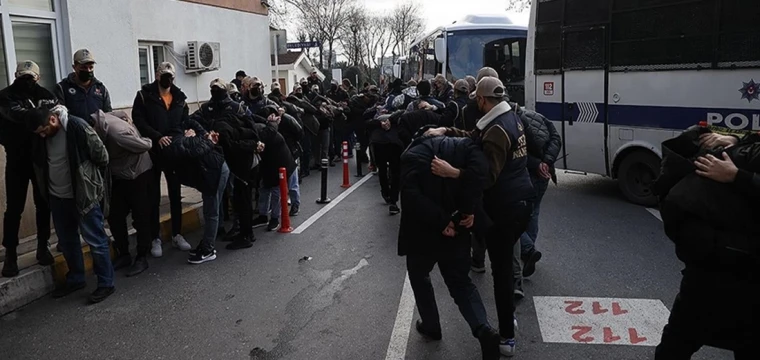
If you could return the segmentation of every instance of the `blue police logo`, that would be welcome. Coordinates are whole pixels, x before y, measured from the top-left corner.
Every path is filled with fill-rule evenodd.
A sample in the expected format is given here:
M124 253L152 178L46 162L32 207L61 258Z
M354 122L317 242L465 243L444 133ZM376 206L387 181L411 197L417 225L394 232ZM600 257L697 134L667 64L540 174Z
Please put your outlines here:
M27 70L31 70L33 67L33 63L30 61L26 61L24 64L24 69Z
M749 103L753 100L760 100L760 83L755 83L753 79L751 79L750 82L743 82L743 87L738 91L742 93L742 99L747 99Z

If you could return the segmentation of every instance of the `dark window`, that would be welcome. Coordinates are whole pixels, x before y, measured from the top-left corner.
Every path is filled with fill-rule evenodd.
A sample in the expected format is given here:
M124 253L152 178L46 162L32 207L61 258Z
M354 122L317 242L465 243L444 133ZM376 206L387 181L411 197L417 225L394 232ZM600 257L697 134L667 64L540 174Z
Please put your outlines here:
M600 24L607 23L609 20L610 0L565 0L564 26L569 26L587 24Z
M539 0L538 5L536 27L535 68L537 72L546 71L558 71L561 67L561 44L562 40L563 0Z
M564 44L563 70L576 69L595 69L603 68L605 63L605 52L604 29L600 28L594 30L578 31L565 33Z
M675 3L684 2L684 0L615 0L613 8L614 11L618 11L634 9L638 9L650 7L654 7L673 4Z
M760 31L758 31L760 24L760 5L757 0L721 0L720 33L718 43L718 62L721 67L746 64L760 65Z
M542 0L538 2L539 9L538 7L537 23L558 22L562 22L563 12L562 1L556 0Z

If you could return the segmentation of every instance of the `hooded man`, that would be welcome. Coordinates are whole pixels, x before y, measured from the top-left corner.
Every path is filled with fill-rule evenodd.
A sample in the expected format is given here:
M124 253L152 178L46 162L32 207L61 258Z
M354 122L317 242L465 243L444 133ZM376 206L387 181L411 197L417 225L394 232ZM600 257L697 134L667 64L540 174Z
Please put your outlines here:
M59 103L65 106L69 109L69 113L87 121L91 120L90 115L101 110L105 112L112 112L110 94L104 84L95 77L94 72L96 62L92 52L87 49L80 49L74 53L72 67L74 71L56 85L55 94L58 99Z
M273 101L275 103L279 106L282 107L285 96L282 94L280 85L278 82L274 82L271 86L271 91L269 95L267 96L269 100Z
M349 79L345 78L342 81L341 88L347 93L349 97L352 97L358 94L358 93L356 89L351 83Z
M435 96L437 100L444 104L448 104L453 99L454 95L454 90L452 86L448 81L442 74L437 74L433 82L433 86L435 90Z
M40 77L39 65L29 60L18 63L14 83L0 91L0 142L4 146L6 157L5 182L6 189L6 210L3 222L3 245L7 251L2 272L3 277L13 277L19 274L17 262L17 247L19 243L18 233L20 228L21 216L25 207L30 180L33 188L33 196L36 213L37 239L37 251L36 258L39 264L45 266L52 265L54 260L48 248L48 241L50 237L50 209L42 197L34 172L32 160L32 145L35 138L26 125L30 120L31 110L41 107L51 108L57 101L53 94L38 84Z

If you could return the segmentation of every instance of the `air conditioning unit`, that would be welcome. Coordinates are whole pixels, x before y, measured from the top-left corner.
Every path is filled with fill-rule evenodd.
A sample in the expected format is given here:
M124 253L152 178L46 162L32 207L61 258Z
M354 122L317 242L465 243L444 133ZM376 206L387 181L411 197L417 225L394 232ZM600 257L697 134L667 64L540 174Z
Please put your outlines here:
M218 70L221 64L220 57L220 43L216 42L188 41L188 49L186 57L186 73Z

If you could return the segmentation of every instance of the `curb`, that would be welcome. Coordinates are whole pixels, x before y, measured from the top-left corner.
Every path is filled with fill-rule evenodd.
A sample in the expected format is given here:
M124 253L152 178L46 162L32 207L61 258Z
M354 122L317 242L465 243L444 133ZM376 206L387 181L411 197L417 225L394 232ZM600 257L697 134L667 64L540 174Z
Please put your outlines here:
M52 266L44 267L36 264L35 253L33 252L19 257L19 264L21 268L25 264L35 264L22 270L19 275L13 278L0 277L0 316L14 311L46 295L54 290L55 286L65 283L65 275L69 271L62 253L54 253L55 262ZM182 209L182 232L187 233L197 230L203 226L202 204L195 204ZM171 237L171 217L167 214L160 217L160 234L165 243ZM82 248L86 273L92 275L92 260L89 247L85 244ZM130 234L134 234L134 229L130 229Z

